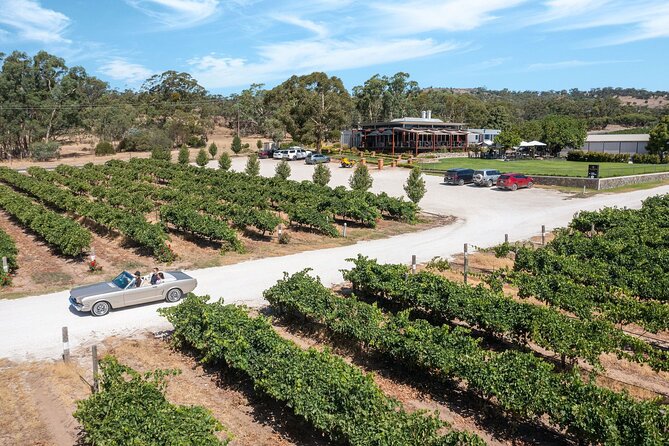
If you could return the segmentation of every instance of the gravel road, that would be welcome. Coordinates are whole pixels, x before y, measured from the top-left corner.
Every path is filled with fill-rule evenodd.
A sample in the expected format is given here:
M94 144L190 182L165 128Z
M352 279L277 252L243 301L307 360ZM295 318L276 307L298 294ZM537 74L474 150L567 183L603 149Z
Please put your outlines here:
M262 292L282 277L284 270L291 273L309 267L328 285L343 281L339 270L348 266L345 260L360 253L387 262L409 263L413 253L421 263L437 256L447 257L461 252L464 242L480 246L491 246L501 243L506 232L512 240L523 240L540 233L542 223L548 230L567 224L575 213L581 210L595 210L607 206L638 208L645 197L669 192L669 186L618 194L600 194L587 198L574 198L556 191L537 188L508 192L470 186L448 186L441 184L441 177L426 176L428 191L420 205L427 212L457 216L457 221L451 225L385 239L362 242L349 246L311 251L293 255L249 261L233 265L189 271L198 281L197 293L225 299L227 303L241 303L251 306L263 306ZM61 327L69 327L71 349L91 344L111 335L130 336L150 330L168 329L170 325L156 313L156 309L166 305L159 303L115 311L101 318L76 313L68 307L68 291L13 300L0 300L0 358L19 360L58 358L62 354ZM408 169L392 169L381 171L373 170L375 192L385 191L391 195L403 195L402 186L408 175ZM292 179L310 179L313 168L300 162L292 162ZM352 170L339 168L332 163L332 185L346 184ZM261 175L273 175L276 164L274 160L261 160ZM233 159L233 169L242 171L245 159Z

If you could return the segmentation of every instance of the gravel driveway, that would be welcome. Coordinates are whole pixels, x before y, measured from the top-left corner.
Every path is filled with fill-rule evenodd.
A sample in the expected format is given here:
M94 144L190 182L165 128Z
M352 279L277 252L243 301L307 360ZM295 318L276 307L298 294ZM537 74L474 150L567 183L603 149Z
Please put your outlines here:
M360 242L354 245L306 252L288 256L249 261L233 265L190 271L198 280L197 294L207 294L216 299L223 297L227 303L241 303L251 306L263 306L262 292L282 277L284 270L291 273L309 267L328 285L343 281L339 270L348 266L345 260L360 253L387 262L409 263L413 253L421 263L437 256L447 257L461 252L465 242L484 247L501 243L506 232L512 240L523 240L540 233L542 223L549 230L566 224L578 210L593 210L608 206L638 208L645 197L669 192L669 186L620 194L599 194L585 199L573 198L559 192L543 189L527 189L511 192L468 186L448 186L441 184L441 177L426 176L428 191L421 204L424 211L459 217L455 224L381 240ZM68 291L0 302L0 356L16 360L58 358L62 352L61 327L68 325L72 349L112 335L131 336L145 331L170 328L168 323L156 313L156 309L167 304L154 304L114 311L102 318L77 314L68 308ZM410 171L398 168L379 171L373 168L374 192L385 191L391 195L403 195L402 187ZM290 163L293 180L310 179L314 168L296 160ZM352 171L331 163L332 177L331 185L345 185ZM261 160L261 175L273 175L277 163L273 160ZM246 159L233 159L233 169L242 171Z

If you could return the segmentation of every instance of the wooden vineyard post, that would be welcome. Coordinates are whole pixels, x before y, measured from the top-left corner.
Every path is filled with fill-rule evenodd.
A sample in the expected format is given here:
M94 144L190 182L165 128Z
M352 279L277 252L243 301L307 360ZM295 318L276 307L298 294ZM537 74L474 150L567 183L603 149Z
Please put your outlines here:
M545 246L545 225L542 225L541 230L541 242L542 246Z
M464 283L467 284L468 280L468 245L466 242L464 245Z
M2 268L5 273L9 273L9 270L7 257L2 256Z
M348 223L344 222L343 227L343 237L345 238L347 235L347 224Z
M97 346L93 345L91 349L92 355L92 359L93 381L93 393L97 393L99 389L98 365Z
M595 224L593 223L591 223L590 238L593 238L595 234Z
M412 274L415 274L416 272L416 263L417 265L416 259L416 255L412 255L412 259L411 268Z
M70 357L69 340L68 327L64 326L66 327L62 327L62 337L63 349L63 353L62 357L64 362L69 362Z
M505 234L504 239L504 243L507 244L508 244L509 238L508 234Z

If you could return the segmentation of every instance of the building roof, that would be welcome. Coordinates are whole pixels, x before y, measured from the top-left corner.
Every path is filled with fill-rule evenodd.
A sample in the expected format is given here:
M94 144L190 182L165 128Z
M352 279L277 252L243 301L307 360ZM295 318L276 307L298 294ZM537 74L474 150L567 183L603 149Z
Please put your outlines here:
M436 118L428 118L408 117L404 117L400 118L392 119L391 122L403 122L403 123L407 122L428 123L442 123L444 122L440 119Z
M649 142L649 134L592 134L586 136L586 142Z

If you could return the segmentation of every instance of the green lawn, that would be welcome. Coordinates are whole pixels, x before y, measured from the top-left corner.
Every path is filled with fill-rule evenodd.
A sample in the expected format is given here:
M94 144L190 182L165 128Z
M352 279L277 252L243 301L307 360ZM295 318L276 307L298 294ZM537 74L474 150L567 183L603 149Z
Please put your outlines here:
M532 175L541 175L587 177L588 162L580 162L561 160L524 160L512 161L490 160L474 158L451 158L443 159L436 163L423 163L419 164L422 168L444 170L457 167L480 169L497 169L503 172L514 172ZM600 177L610 177L649 173L669 171L669 164L662 164L658 165L646 164L602 163L592 163L600 165Z

